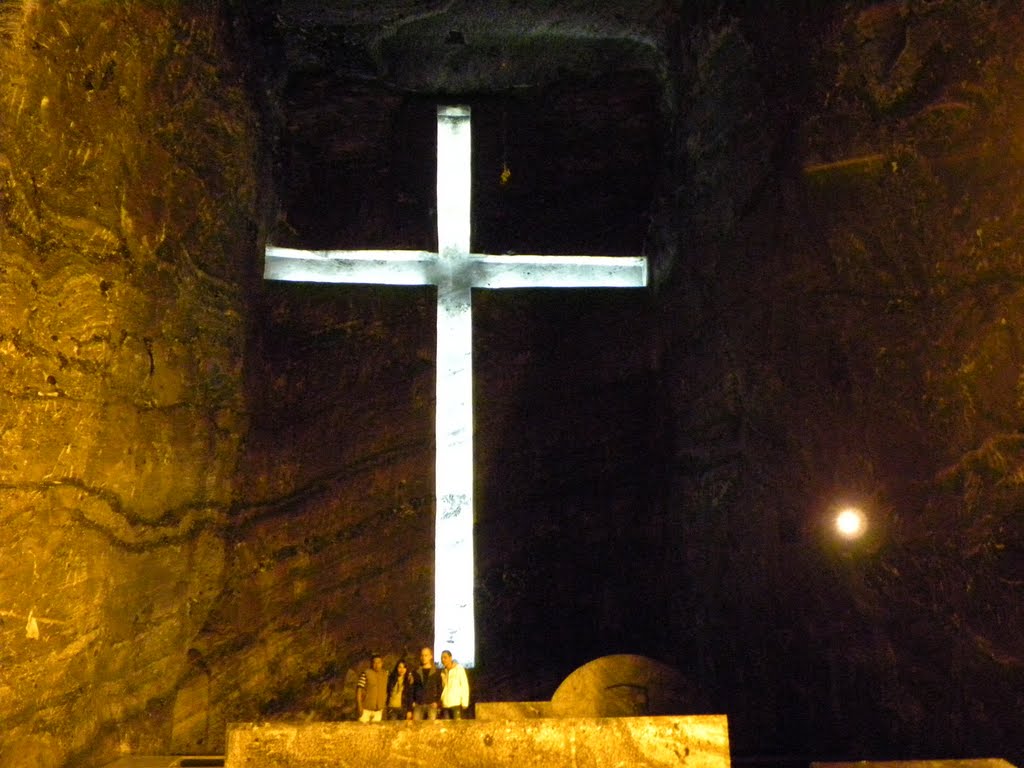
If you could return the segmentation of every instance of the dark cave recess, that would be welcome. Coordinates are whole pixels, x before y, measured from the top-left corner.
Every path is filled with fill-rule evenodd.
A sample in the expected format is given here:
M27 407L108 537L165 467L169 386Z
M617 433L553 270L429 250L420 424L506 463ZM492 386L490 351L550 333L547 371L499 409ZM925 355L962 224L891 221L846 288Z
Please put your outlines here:
M436 248L436 108L443 104L466 104L473 110L473 155L472 248L481 253L636 255L644 249L664 146L657 81L647 72L633 70L586 81L569 81L493 94L437 95L401 94L382 86L333 80L326 76L305 75L293 78L285 93L286 126L276 171L276 187L283 211L270 240L277 245L315 249L401 249L432 250Z

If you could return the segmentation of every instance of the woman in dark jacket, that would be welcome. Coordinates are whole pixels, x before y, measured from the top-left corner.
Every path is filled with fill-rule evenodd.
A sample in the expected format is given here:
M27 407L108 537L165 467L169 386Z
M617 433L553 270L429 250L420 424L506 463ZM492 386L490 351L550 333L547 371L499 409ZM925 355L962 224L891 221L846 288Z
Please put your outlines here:
M412 719L412 696L414 680L413 674L408 668L404 660L399 660L389 675L387 690L387 711L386 716L388 720L403 720Z

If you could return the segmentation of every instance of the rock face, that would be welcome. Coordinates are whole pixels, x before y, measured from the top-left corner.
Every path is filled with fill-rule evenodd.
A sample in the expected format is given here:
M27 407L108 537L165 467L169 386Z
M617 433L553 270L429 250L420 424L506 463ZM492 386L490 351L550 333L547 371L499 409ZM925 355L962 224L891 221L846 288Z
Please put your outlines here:
M959 0L754 9L745 3L496 3L485 19L476 2L5 3L0 28L0 661L0 766L95 766L123 752L220 751L226 720L344 717L351 707L349 685L370 649L410 658L432 634L434 297L426 290L270 285L260 279L262 245L433 248L432 110L441 99L474 106L474 233L481 250L650 255L656 283L646 294L516 292L475 298L480 646L476 699L544 699L583 660L628 650L673 662L729 719L736 754L1024 756L1016 715L1024 704L1021 489L1021 200L1024 196L1024 28L1011 5ZM834 544L825 527L832 506L858 502L870 515L869 535L858 544Z
M730 762L727 719L719 714L678 717L653 717L530 719L507 722L474 721L390 722L369 728L357 723L268 724L232 724L228 736L227 764L232 768L304 768L328 764L345 768L402 761L449 765L455 768L498 768L589 765L601 768L624 765L652 768L686 765L701 768L728 768Z
M246 415L242 378L246 323L245 286L251 274L258 186L253 114L227 54L221 18L168 3L156 7L26 3L5 5L0 142L2 196L0 292L0 517L0 615L3 621L0 648L0 764L14 766L86 765L97 756L164 740L176 689L193 672L188 651L219 595L225 572L226 536Z

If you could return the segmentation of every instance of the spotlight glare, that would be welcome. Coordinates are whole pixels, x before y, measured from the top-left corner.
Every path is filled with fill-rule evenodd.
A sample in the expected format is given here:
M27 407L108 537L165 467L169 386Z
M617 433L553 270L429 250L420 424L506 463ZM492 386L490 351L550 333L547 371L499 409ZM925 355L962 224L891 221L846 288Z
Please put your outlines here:
M858 538L864 533L866 526L866 520L862 511L854 507L845 507L838 512L835 519L835 526L838 533L845 538L850 539Z

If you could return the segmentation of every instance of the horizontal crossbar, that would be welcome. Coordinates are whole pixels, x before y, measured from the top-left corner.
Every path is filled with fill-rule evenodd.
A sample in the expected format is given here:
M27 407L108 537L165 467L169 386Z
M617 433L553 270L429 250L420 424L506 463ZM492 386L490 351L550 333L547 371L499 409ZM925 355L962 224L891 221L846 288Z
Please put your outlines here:
M451 281L454 276L469 287L496 289L542 287L644 287L647 283L647 260L642 257L579 256L573 255L503 255L467 254L453 260L425 251L375 250L344 251L337 250L311 251L267 246L264 277L275 280L309 282L401 285L435 285Z

